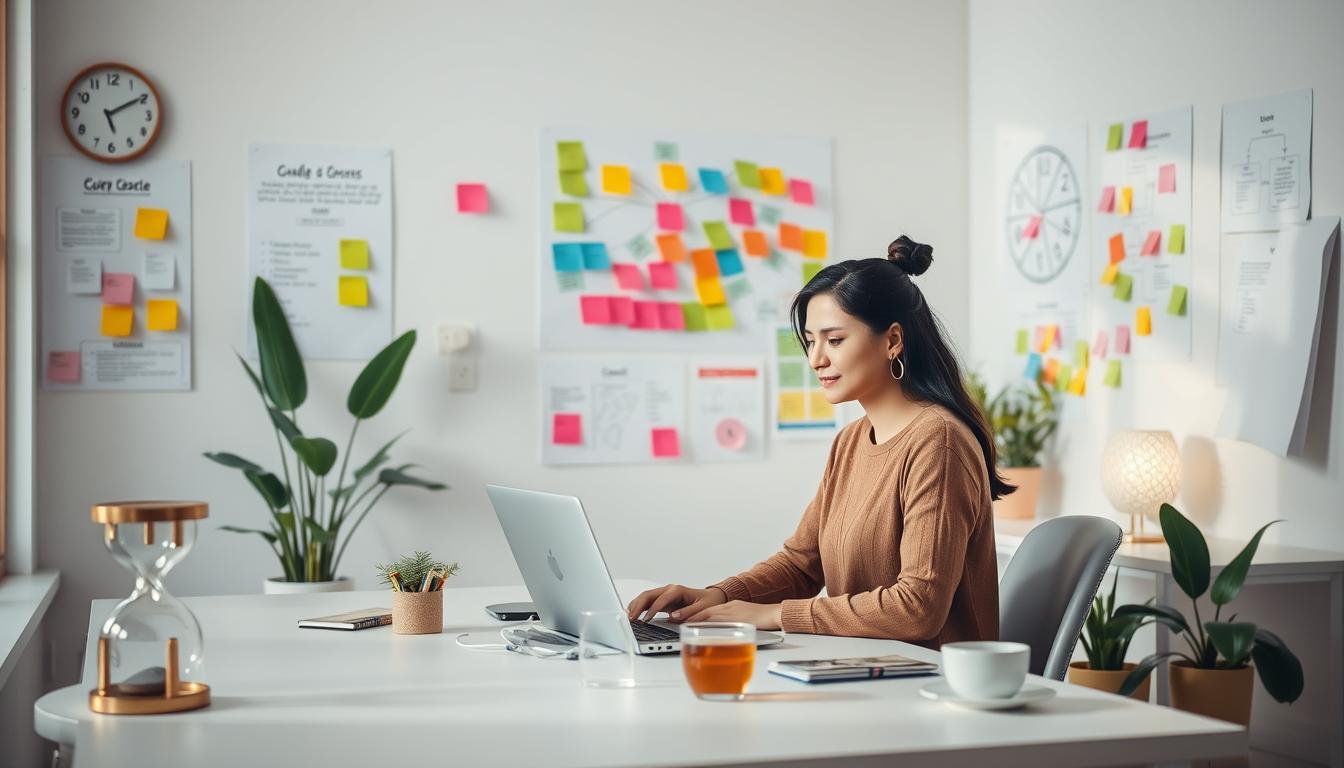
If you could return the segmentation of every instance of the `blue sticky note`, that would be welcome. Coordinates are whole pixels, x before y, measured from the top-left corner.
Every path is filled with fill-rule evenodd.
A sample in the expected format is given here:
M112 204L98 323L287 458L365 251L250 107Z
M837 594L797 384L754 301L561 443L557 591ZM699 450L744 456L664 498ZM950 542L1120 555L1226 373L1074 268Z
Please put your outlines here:
M554 243L553 250L554 267L557 272L577 272L583 270L583 252L582 245L578 243Z
M744 270L741 259L736 249L725 249L716 251L716 255L720 276L725 277L741 274Z
M703 190L710 193L726 195L729 191L724 174L720 170L705 168L699 168L699 174Z
M585 243L581 244L584 268L590 270L601 270L610 269L610 261L605 243Z
M1028 357L1026 369L1024 372L1024 377L1033 380L1038 380L1041 370L1041 359L1039 354L1033 352Z

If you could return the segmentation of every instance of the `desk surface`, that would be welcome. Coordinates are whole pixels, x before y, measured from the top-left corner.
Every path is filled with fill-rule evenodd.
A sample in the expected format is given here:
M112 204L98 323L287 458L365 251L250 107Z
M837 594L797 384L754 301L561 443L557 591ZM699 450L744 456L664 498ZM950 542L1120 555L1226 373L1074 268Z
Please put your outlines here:
M786 658L819 658L900 653L937 661L937 653L894 641L791 634L781 646L759 653L749 701L738 703L700 702L687 690L677 656L637 659L638 688L622 690L583 689L576 662L457 647L454 634L471 631L467 642L498 642L498 627L481 609L485 604L526 598L523 587L449 589L445 591L445 634L403 637L386 628L349 632L296 629L297 619L391 602L388 592L187 598L206 634L206 678L213 691L213 706L196 712L143 717L98 716L88 712L80 688L54 703L78 718L77 766L94 754L98 766L310 765L433 761L449 765L645 766L750 764L779 766L812 764L877 765L899 755L903 765L1063 764L1082 765L1176 761L1245 753L1246 735L1239 727L1062 683L1031 678L1058 689L1059 695L1041 706L1013 712L973 712L922 699L917 690L933 678L807 685L765 673L770 660ZM85 689L93 686L97 627L115 601L99 600L92 605ZM650 586L640 582L620 582L623 595Z

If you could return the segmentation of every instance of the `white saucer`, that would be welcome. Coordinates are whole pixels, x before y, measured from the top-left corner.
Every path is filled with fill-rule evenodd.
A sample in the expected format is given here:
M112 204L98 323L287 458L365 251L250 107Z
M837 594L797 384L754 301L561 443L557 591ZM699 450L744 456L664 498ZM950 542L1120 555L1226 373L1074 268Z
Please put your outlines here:
M940 679L920 688L920 695L928 699L945 702L960 707L979 710L1001 710L1019 708L1029 704L1048 700L1056 695L1055 688L1027 683L1013 697L981 699L960 697L952 691L946 680Z

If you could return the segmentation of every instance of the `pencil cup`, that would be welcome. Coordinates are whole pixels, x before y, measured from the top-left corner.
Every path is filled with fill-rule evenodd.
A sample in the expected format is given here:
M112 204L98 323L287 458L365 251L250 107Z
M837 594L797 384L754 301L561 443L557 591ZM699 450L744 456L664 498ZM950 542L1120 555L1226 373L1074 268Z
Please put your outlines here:
M398 634L436 634L442 632L443 622L443 592L439 590L430 592L393 592L393 631Z

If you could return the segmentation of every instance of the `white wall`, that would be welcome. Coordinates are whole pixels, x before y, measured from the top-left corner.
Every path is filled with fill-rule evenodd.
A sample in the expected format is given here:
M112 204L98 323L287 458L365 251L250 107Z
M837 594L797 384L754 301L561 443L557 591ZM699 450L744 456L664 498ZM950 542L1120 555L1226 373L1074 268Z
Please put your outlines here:
M126 593L130 581L102 550L87 508L98 500L153 497L206 498L212 514L197 550L168 582L178 594L258 591L261 578L280 572L262 542L213 530L222 523L258 525L263 509L240 477L201 458L201 451L228 449L268 462L276 450L254 392L236 363L245 309L244 209L245 146L253 140L391 146L395 153L396 327L422 334L392 405L361 432L356 450L365 453L405 427L415 428L395 453L454 486L448 493L390 493L347 553L342 570L372 588L373 563L418 546L463 563L460 584L517 583L517 573L481 487L489 480L577 493L584 499L615 575L703 583L746 567L772 552L792 530L820 475L826 444L771 445L769 461L754 464L552 469L539 467L536 362L536 131L550 122L741 134L821 135L833 137L837 201L835 251L841 257L879 255L900 231L936 244L938 261L921 283L956 337L966 333L966 11L963 3L750 1L649 4L621 2L402 3L326 2L83 2L52 0L37 8L37 156L71 152L55 120L66 80L86 64L121 59L156 78L167 104L166 134L156 154L193 161L195 243L195 390L182 394L39 394L37 409L39 563L62 570L63 589L52 613L60 667L68 677L87 622L88 599ZM479 392L447 393L444 366L426 342L436 324L450 320L477 322L482 331ZM314 400L304 421L333 438L347 433L342 402L356 365L322 363L309 368ZM485 180L497 215L461 218L448 212L455 180Z

